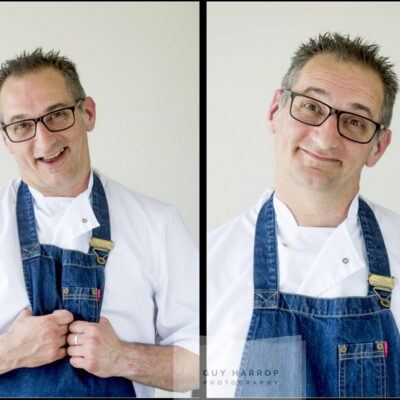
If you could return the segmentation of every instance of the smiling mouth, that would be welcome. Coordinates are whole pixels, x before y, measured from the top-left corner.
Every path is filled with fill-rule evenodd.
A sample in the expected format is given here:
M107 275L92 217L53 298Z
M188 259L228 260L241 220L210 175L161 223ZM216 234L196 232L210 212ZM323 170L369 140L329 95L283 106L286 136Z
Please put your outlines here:
M42 157L37 158L37 161L43 162L47 164L51 164L55 163L63 158L65 151L67 148L68 147L64 147L62 148L56 152L48 156Z
M307 154L307 155L316 160L323 162L337 163L341 161L335 158L332 158L321 156L309 151L302 148L299 149L301 150Z

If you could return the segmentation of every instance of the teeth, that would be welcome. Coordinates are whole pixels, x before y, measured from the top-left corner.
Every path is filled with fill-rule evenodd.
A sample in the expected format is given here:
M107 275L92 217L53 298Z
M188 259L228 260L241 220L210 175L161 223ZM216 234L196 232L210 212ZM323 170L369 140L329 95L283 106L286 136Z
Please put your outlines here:
M49 160L54 158L60 155L65 149L66 148L63 148L56 153L52 155L47 157L43 157L44 160Z

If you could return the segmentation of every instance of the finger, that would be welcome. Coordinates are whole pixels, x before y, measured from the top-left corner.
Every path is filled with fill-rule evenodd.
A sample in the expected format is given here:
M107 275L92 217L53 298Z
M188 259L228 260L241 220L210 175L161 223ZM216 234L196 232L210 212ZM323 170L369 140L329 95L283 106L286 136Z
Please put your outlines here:
M69 356L74 357L83 357L84 355L83 351L81 347L82 346L77 346L73 345L71 346L70 346L66 349Z
M65 334L60 336L55 340L56 343L60 348L66 345L67 343L67 335Z
M51 314L55 317L56 321L59 325L63 325L70 324L74 319L73 315L70 311L66 310L56 310Z
M82 357L74 356L70 358L70 364L75 368L79 368L84 369L85 361L84 357Z
M33 315L32 311L28 306L27 308L22 311L26 314L24 315L31 316Z
M52 327L52 331L53 330L57 332L57 336L60 337L64 336L65 337L68 333L68 329L69 325L68 324L64 325L60 325L56 324L55 326L53 323ZM54 323L54 318L52 322Z
M72 333L84 333L88 328L91 324L91 323L84 321L75 321L70 324L69 325L69 331Z
M74 333L73 334L69 334L67 337L67 341L68 345L73 346L77 346L75 342L75 338L77 334L78 336L78 346L81 346L83 343L84 339L82 334L78 334Z
M67 356L67 349L65 348L60 348L58 351L56 358L53 360L55 361L63 358Z
M18 318L25 318L33 315L31 309L29 308L24 309L19 315Z
M69 325L67 324L65 325L61 325L57 326L57 328L59 332L60 336L64 336L64 335L66 336L68 334L69 330Z

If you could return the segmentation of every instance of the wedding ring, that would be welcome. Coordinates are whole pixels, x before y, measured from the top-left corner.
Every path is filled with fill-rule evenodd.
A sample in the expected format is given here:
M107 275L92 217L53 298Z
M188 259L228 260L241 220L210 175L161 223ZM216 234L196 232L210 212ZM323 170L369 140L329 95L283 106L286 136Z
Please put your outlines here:
M78 342L78 334L76 334L74 338L74 343L77 347L79 345Z

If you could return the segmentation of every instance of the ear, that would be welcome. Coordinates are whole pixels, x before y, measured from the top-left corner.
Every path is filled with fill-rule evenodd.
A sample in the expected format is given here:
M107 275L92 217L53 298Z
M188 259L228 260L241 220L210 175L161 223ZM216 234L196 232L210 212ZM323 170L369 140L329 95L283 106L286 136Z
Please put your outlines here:
M9 142L3 130L1 129L3 128L0 128L1 132L1 134L4 144L11 155L12 153L13 155L13 152Z
M86 97L84 101L84 118L83 116L85 126L87 131L89 132L93 130L95 125L96 115L96 105L92 97Z
M390 129L386 129L383 133L379 139L373 146L366 162L365 165L369 167L373 167L378 161L384 153L389 145L391 141L391 137L392 133Z
M282 92L281 90L275 90L274 95L270 106L268 112L267 126L268 126L270 132L274 134L276 131L275 123L276 125L276 119L278 118L279 104L281 98Z

